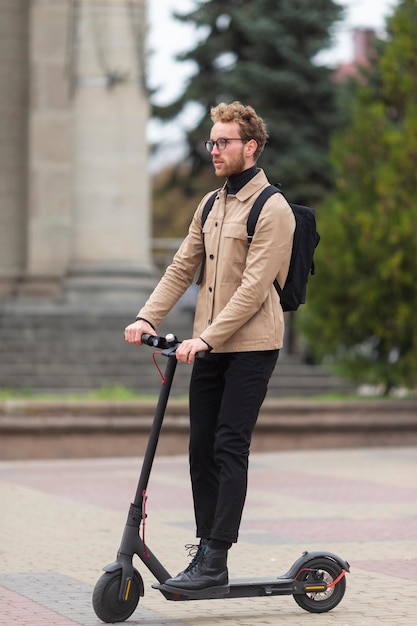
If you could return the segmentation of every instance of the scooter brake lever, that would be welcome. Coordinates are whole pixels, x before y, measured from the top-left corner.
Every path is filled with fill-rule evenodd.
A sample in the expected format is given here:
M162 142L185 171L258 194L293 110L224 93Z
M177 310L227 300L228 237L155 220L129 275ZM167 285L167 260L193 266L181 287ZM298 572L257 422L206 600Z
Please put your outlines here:
M162 354L165 356L170 356L175 353L176 349L180 345L181 341L178 341L177 337L171 333L168 333L163 339L163 341L159 344L162 349Z
M165 338L164 338L166 346L160 346L163 347L162 354L165 356L170 356L175 353L177 348L180 344L180 343L176 336L171 333L167 334Z

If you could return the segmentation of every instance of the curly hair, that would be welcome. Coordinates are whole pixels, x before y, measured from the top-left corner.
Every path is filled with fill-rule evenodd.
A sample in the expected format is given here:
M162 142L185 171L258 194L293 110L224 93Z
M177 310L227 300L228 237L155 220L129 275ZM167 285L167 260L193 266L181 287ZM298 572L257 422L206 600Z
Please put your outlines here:
M244 105L238 101L229 104L221 103L211 109L210 113L213 123L220 122L224 123L237 122L240 128L240 137L247 140L254 139L257 143L257 148L254 155L256 161L263 150L269 136L265 122L255 111L250 105Z

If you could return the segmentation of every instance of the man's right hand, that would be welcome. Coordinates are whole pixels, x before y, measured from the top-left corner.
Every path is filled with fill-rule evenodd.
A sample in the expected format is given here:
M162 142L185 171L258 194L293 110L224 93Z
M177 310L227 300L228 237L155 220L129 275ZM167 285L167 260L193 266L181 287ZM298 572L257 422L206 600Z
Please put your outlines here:
M155 329L147 322L143 320L137 320L125 328L124 336L126 341L130 343L138 345L142 345L141 339L143 334L155 335Z

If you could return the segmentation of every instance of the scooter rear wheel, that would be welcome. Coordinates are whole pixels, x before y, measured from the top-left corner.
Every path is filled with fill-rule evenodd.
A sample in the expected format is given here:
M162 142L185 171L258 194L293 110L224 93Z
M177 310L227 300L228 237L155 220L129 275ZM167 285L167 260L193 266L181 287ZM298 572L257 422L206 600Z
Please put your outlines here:
M342 599L344 595L346 587L346 579L344 575L336 584L321 592L311 592L303 594L294 594L293 596L296 603L303 609L312 613L321 613L330 611L338 605ZM331 559L323 557L314 559L305 565L302 572L298 578L298 581L307 581L313 583L318 581L327 583L329 585L339 577L343 570L336 562Z
M108 623L120 622L129 618L135 610L139 601L142 587L139 573L135 569L129 593L128 599L122 602L119 599L119 593L121 577L121 569L114 572L106 572L101 576L97 582L93 592L93 607L96 614L103 622Z

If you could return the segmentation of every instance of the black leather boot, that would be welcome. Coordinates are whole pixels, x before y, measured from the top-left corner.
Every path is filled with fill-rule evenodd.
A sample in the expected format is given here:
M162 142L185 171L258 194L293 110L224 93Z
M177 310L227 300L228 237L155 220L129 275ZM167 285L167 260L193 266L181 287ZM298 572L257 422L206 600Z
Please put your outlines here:
M216 550L207 546L200 546L198 553L189 566L175 577L165 581L164 587L174 590L183 591L197 591L209 588L217 588L224 589L228 588L227 550Z

